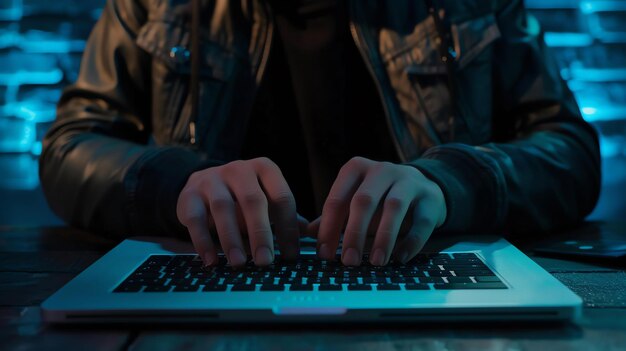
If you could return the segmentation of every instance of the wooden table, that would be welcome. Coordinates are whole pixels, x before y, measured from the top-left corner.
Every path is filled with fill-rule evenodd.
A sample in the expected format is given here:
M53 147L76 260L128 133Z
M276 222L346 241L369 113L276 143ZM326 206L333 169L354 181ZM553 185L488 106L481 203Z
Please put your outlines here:
M594 263L579 263L557 259L532 257L541 265L582 297L585 303L584 316L580 324L552 325L495 325L439 326L386 324L365 326L257 326L251 325L223 327L191 326L153 327L149 326L63 327L47 325L41 322L39 304L56 290L114 246L114 242L107 241L88 233L66 228L0 228L0 349L15 350L36 350L59 349L68 350L194 350L214 349L225 350L279 350L286 349L309 350L464 350L595 350L626 349L626 272L623 264L601 265ZM579 230L558 234L564 238L626 238L626 224L588 223ZM515 243L531 255L533 243L528 241Z

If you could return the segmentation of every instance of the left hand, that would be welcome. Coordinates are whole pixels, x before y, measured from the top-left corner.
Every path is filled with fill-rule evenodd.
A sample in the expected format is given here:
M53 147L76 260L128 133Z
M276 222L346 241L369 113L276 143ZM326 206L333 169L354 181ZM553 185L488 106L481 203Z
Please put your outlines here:
M368 228L373 228L376 232L370 255L370 263L374 265L383 265L387 264L393 251L397 259L404 263L416 255L423 247L435 228L441 226L446 218L446 204L442 191L438 185L424 176L420 171L413 166L374 161L361 157L354 157L341 168L324 204L321 217L311 223L310 226L319 226L317 237L317 251L320 259L333 260L339 243L341 229L345 226L341 259L344 265L358 266L361 262ZM405 236L396 244L402 224L405 219L412 223Z

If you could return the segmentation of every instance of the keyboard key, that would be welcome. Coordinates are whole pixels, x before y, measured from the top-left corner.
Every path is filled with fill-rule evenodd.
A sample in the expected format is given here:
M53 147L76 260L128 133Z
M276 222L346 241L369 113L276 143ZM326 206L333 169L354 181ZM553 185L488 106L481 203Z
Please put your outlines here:
M289 288L290 291L313 291L313 285L311 284L292 284Z
M365 291L372 290L372 286L368 284L350 284L346 286L349 291Z
M303 278L297 277L281 277L283 278L279 278L278 282L281 284L301 284L303 280Z
M426 277L425 270L409 270L403 269L405 270L400 270L400 274L405 277Z
M236 292L246 292L255 291L256 287L255 285L236 284L232 286L231 291Z
M305 271L296 271L296 277L318 277L318 272L316 271L311 271L307 270Z
M377 290L384 290L382 291L391 290L401 290L400 285L394 284L379 284L376 286Z
M192 284L194 280L193 278L177 278L175 279L171 279L169 283L171 285L177 285L175 286L182 285L192 285ZM159 284L162 285L164 284Z
M488 269L483 269L481 270L456 270L454 271L456 276L491 276L496 275Z
M394 274L392 272L386 271L375 271L373 275L373 276L378 277L384 278L393 276Z
M452 275L450 271L440 270L431 270L427 271L430 277L443 277L452 276Z
M420 280L419 281L419 283L445 283L442 277L421 277L416 279Z
M320 284L318 288L319 291L340 291L342 290L342 286L341 285L333 284Z
M328 277L317 277L315 278L307 278L307 284L329 284L330 282L330 278Z
M171 286L169 285L164 285L166 286L160 285L155 285L153 286L149 286L144 289L143 292L168 292L171 288Z
M460 289L506 289L507 287L503 283L493 282L488 283L461 283L439 284L434 284L435 289L443 290Z
M362 280L364 284L383 284L387 283L387 278L377 277L363 277Z
M198 291L199 287L198 285L180 285L174 287L173 292L194 292Z
M199 279L196 283L196 284L201 285L215 285L219 284L220 279L218 278L209 278L207 279Z
M204 292L221 292L226 291L228 285L222 284L219 285L207 285L201 290Z
M241 284L245 284L247 280L247 278L232 277L229 277L225 278L225 283L230 284L237 285Z
M474 279L478 282L500 282L500 280L498 277L494 276L475 276Z
M197 270L197 268L191 268L189 271L189 273L191 277L200 278L209 277L213 275L213 273L202 269L201 270Z
M292 272L290 271L270 271L270 276L275 277L284 278L282 277L287 277L287 278L292 276Z
M446 265L445 266L446 270L452 271L459 270L467 270L471 269L482 270L488 269L487 266L482 263L476 263L458 264L454 263L456 264Z
M405 284L405 286L404 286L406 290L428 290L430 289L428 285L429 284L414 283L416 284Z
M282 285L277 285L271 284L273 285L266 284L268 285L262 285L260 289L260 291L284 291L284 286Z
M447 277L448 283L475 283L468 277Z
M357 277L342 277L340 278L335 278L335 284L354 284L358 283L358 281Z
M273 284L275 280L275 278L271 277L254 277L256 278L251 278L250 284ZM286 282L280 281L284 278L280 278L282 279L278 281L282 284Z
M177 272L172 271L170 272L166 272L163 277L165 278L176 279L180 279L185 278L187 277L187 273L183 271L175 271Z

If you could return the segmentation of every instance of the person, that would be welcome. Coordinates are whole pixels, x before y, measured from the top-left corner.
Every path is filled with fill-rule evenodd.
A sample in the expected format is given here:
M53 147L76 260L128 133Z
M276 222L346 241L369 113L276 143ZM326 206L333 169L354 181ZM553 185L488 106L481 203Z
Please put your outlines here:
M462 1L353 1L303 0L291 1L109 0L86 45L78 80L64 91L58 105L58 118L45 136L40 163L41 184L52 209L68 223L114 239L134 235L175 235L190 240L207 265L215 264L220 246L232 266L245 264L249 253L256 265L269 265L276 257L276 248L286 260L298 256L300 235L316 236L319 257L333 260L341 239L341 262L359 266L368 250L370 264L385 265L392 258L405 262L416 255L431 236L494 232L509 235L539 236L578 223L593 209L599 193L600 163L598 140L594 129L582 119L575 101L545 45L539 25L525 9L522 0ZM374 243L365 247L368 236Z

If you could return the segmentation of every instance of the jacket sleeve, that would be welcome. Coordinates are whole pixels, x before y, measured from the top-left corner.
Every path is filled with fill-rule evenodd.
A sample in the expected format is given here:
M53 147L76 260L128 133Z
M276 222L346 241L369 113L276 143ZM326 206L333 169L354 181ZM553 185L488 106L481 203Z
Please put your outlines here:
M478 231L505 231L509 234L539 234L578 223L594 208L600 189L600 160L598 140L595 130L583 120L573 96L560 76L558 68L548 53L537 21L527 13L521 0L507 2L497 13L497 21L502 36L494 45L494 101L493 142L476 146L454 143L432 147L418 159L407 163L418 168L442 187L448 208L448 218L440 230L457 232Z
M107 237L116 238L139 234L162 235L184 235L186 231L177 220L175 209L178 194L193 171L213 164L200 154L181 147L149 145L151 96L150 89L150 56L135 45L135 36L147 14L137 0L109 0L88 41L82 61L78 80L64 91L57 108L57 119L44 138L39 173L43 191L53 211L69 224L95 232Z

